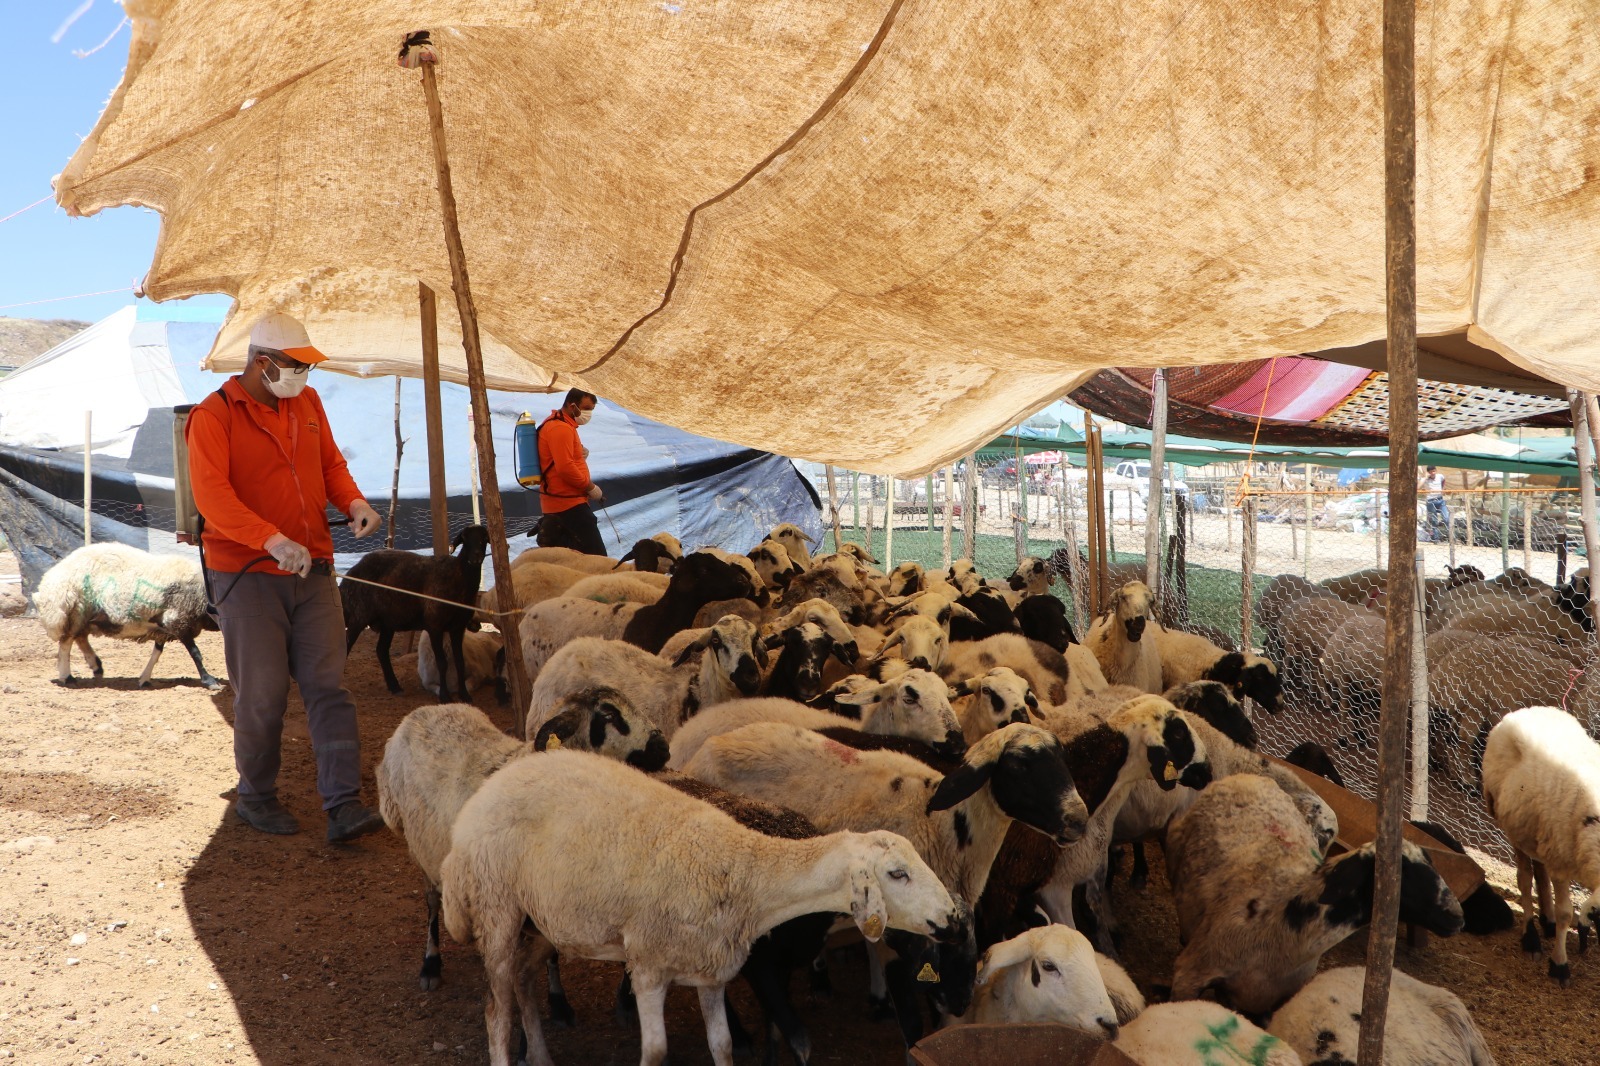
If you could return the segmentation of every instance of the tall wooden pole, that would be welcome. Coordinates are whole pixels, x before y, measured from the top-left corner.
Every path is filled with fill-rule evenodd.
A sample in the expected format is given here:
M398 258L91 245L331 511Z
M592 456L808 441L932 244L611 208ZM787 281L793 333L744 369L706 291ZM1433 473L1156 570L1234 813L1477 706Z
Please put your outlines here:
M1569 399L1573 416L1575 452L1579 468L1580 500L1580 515L1585 544L1586 562L1591 572L1591 584L1595 579L1594 569L1595 560L1600 559L1600 531L1597 527L1596 514L1596 495L1593 465L1595 454L1590 419L1593 409L1585 403L1584 394L1569 388ZM1596 619L1596 631L1600 633L1600 597L1590 596L1589 605L1592 618Z
M491 417L488 405L480 335L463 248L447 150L442 108L432 57L421 63L422 79L428 109L446 243L461 326L472 407L477 456L480 463L484 510L489 530L498 607L507 628L504 649L516 734L524 736L526 711L530 697L530 686L515 625L506 620L515 618L516 605L495 456Z
M426 284L419 282L419 301L423 363L425 412L428 455L432 541L435 557L450 554L450 535L448 523L438 344L436 295Z
M976 554L976 542L980 505L981 480L977 464L977 452L973 451L968 453L964 460L964 488L962 553L964 558L975 559Z
M1389 533L1388 602L1398 608L1386 612L1386 647L1379 735L1375 888L1361 1019L1358 1060L1381 1064L1399 912L1401 835L1406 769L1406 747L1412 689L1414 613L1406 608L1416 596L1417 449L1418 445L1416 325L1415 126L1415 55L1414 0L1383 0L1383 75L1385 106L1385 173L1387 368L1389 376Z
M830 464L825 467L830 509L832 520L832 528L834 543L833 548L834 552L840 551L841 541L839 507L839 500L834 467Z
M401 393L402 379L397 374L395 381L394 420L395 458L392 475L391 494L387 524L386 548L393 549L396 532L395 526L398 504L398 491L403 451L406 442L402 435L401 412Z
M1153 409L1149 485L1147 498L1145 551L1146 561L1146 584L1160 604L1160 518L1164 504L1164 484L1163 473L1167 429L1168 385L1165 370L1159 367L1154 373L1152 392Z
M1241 542L1242 546L1241 563L1241 614L1240 649L1249 655L1253 645L1254 573L1257 561L1257 497L1248 495L1243 501L1241 509Z
M948 464L943 471L944 499L942 530L942 555L943 567L948 570L952 562L953 516L954 504L954 486L952 469Z

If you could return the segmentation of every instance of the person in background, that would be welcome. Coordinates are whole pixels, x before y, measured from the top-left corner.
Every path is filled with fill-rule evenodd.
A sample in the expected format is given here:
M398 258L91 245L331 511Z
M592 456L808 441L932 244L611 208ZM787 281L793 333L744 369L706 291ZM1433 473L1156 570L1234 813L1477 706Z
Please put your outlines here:
M1428 466L1422 481L1422 489L1427 493L1425 503L1427 521L1432 539L1436 541L1444 538L1449 527L1450 515L1443 493L1445 482L1445 478L1436 466Z
M575 388L567 392L563 405L540 424L538 445L542 472L540 499L542 512L541 541L573 547L587 554L603 556L607 554L592 506L603 504L604 494L592 480L587 463L588 449L581 444L577 427L587 424L597 403L594 394Z
M290 679L297 685L307 713L329 843L347 841L381 828L383 819L360 801L360 754L355 706L343 682L346 652L342 606L332 567L333 545L325 508L329 502L350 517L355 537L366 537L382 524L353 481L316 392L306 387L311 368L326 357L312 346L302 323L285 314L270 314L251 328L247 367L193 409L186 428L193 496L204 521L202 549L234 693L234 751L239 780L235 812L247 825L267 834L295 834L300 824L276 796L282 733Z

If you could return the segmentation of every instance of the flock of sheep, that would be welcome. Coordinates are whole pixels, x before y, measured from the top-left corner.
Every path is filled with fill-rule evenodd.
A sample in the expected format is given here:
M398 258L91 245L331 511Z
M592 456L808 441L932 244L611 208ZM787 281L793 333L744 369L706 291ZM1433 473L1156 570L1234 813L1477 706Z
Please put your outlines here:
M985 580L966 559L940 572L906 562L883 574L860 546L813 557L801 530L785 524L748 554L683 549L663 533L613 561L551 547L526 550L514 562L515 615L478 589L488 532L469 526L451 558L374 551L349 573L437 599L348 582L342 587L350 642L374 627L386 682L400 689L387 655L394 631L426 630L417 671L441 701L408 714L388 741L377 774L381 813L406 843L428 886L421 988L439 986L441 929L478 949L487 973L490 1062L511 1066L520 1027L532 1066L551 1063L541 1026L577 1021L559 978L562 955L625 963L619 998L638 1012L643 1064L665 1058L664 992L673 983L696 987L714 1060L726 1065L744 1032L723 991L742 976L763 1011L768 1060L810 1061L811 1039L790 994L795 970L826 983L829 934L853 927L865 942L873 1012L896 1020L908 1048L933 1024L1054 1021L1104 1037L1142 1064L1197 1063L1197 1046L1256 1063L1355 1061L1360 971L1316 971L1324 952L1369 922L1375 861L1371 846L1333 855L1334 811L1290 769L1257 753L1251 712L1318 685L1336 710L1360 682L1328 648L1384 604L1349 602L1333 589L1288 596L1289 579L1277 578L1262 597L1269 658L1161 625L1144 584L1127 582L1079 640L1050 587L1055 567L1029 557L1002 584ZM1600 749L1565 711L1536 707L1481 722L1483 799L1517 851L1529 952L1542 951L1530 893L1537 883L1554 978L1568 980L1569 882L1600 889ZM1108 878L1115 844L1161 840L1182 945L1163 1002L1150 1005L1119 964ZM1493 1062L1463 1004L1451 992L1395 974L1387 1063ZM1562 613L1585 631L1571 604L1587 596L1587 574L1557 589L1460 575L1429 593L1431 631L1467 648L1515 597ZM1401 918L1444 936L1510 927L1510 909L1486 887L1462 907L1420 849L1404 846ZM503 634L519 641L534 682L520 742L458 696L500 678ZM74 628L54 620L86 614L39 605L63 651L89 631L139 637L106 618ZM79 549L39 591L78 588ZM1598 913L1587 904L1577 920L1581 948ZM1296 762L1329 764L1310 744ZM549 983L543 1011L535 990L541 971Z

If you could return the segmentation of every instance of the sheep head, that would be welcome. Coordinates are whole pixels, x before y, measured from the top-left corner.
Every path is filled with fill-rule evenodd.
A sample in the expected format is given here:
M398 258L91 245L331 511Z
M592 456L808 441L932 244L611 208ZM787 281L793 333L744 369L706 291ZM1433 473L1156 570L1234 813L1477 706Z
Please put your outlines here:
M964 680L949 690L952 698L973 697L962 716L965 736L970 744L998 729L1008 724L1030 722L1038 709L1038 702L1026 680L1007 667L996 667L985 674Z
M767 647L755 625L737 615L727 614L682 650L673 665L680 666L688 662L696 655L701 655L701 670L713 669L722 674L742 696L753 696L760 687L762 669L768 664Z
M897 647L901 649L900 655L913 670L936 670L943 664L948 647L948 635L946 629L933 620L918 614L909 618L889 636L874 657L873 662L878 663L888 658L888 652Z
M1254 725L1227 685L1215 680L1203 680L1173 687L1163 696L1179 709L1192 713L1240 746L1253 750L1257 747L1258 739Z
M910 596L922 590L925 573L921 564L913 561L907 561L895 566L890 572L887 578L887 595L891 597Z
M1181 783L1190 788L1202 788L1212 780L1210 766L1202 743L1172 703L1159 696L1142 695L1126 702L1109 716L1108 724L1126 737L1132 747L1145 750L1152 777L1161 789L1169 791Z
M978 965L978 985L1006 1006L1006 1022L1063 1024L1113 1039L1118 1035L1117 1015L1096 963L1094 949L1084 935L1062 924L1031 929L1012 939L990 947Z
M848 553L864 563L872 565L878 565L879 561L871 555L869 551L863 545L852 542L844 542L839 548L840 553Z
M852 709L862 719L864 732L902 736L925 742L942 754L957 758L966 751L965 737L951 707L945 682L932 672L912 668L899 677L854 692L835 696L834 701L844 714L850 714Z
M543 723L533 739L534 750L541 751L568 748L587 751L613 758L648 772L663 769L671 754L665 736L647 719L635 710L625 696L612 688L600 686L572 693L562 700L557 713Z
M1141 639L1147 622L1150 618L1153 600L1150 590L1143 582L1133 581L1122 586L1113 596L1112 611L1115 621L1123 625L1127 640L1136 643Z
M759 578L767 587L782 588L801 572L799 567L792 561L783 545L776 541L764 541L748 553L748 557L754 565Z
M811 557L807 547L808 543L815 544L816 540L792 523L783 523L774 527L765 539L779 543L784 547L790 557L801 570L809 570L811 566Z
M987 785L996 804L1009 817L1042 832L1063 847L1083 837L1088 818L1087 807L1077 791L1063 757L1061 743L1052 733L1031 724L1010 724L986 737L970 748L962 765L945 777L927 803L927 813L949 809L965 801Z
M795 698L809 703L820 695L824 662L835 649L835 644L821 627L811 622L803 622L765 638L763 643L767 650L782 649L774 676L783 672L792 662L794 673Z
M852 919L866 938L877 942L890 927L946 941L965 937L971 924L968 910L953 897L904 836L881 830L866 833L844 832L837 834L849 871Z
M1050 569L1045 561L1036 557L1025 556L1007 580L1009 587L1015 591L1025 591L1031 595L1041 595L1046 593L1050 584L1054 583L1055 575Z

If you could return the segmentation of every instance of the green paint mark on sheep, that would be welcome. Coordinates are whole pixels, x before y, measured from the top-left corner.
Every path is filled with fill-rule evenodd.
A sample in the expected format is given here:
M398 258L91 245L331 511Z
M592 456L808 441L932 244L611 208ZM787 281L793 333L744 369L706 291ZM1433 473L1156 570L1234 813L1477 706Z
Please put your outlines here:
M108 607L116 608L119 614L162 607L166 588L141 576L136 579L126 600L120 598L121 585L116 576L110 575L101 578L97 585L92 575L85 574L82 581L81 592L83 602L98 610L106 612Z
M1204 1066L1229 1066L1236 1063L1242 1063L1248 1066L1266 1066L1268 1057L1272 1049L1281 1042L1275 1037L1264 1033L1247 1054L1234 1046L1234 1038L1239 1031L1240 1019L1234 1015L1214 1026L1206 1026L1208 1036L1196 1042L1194 1048Z

